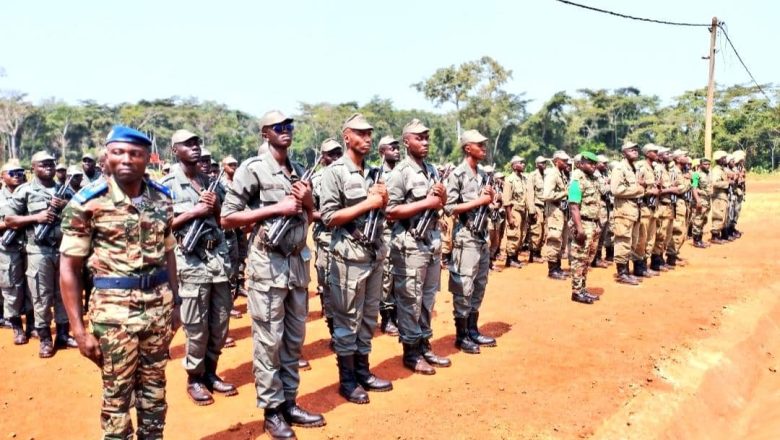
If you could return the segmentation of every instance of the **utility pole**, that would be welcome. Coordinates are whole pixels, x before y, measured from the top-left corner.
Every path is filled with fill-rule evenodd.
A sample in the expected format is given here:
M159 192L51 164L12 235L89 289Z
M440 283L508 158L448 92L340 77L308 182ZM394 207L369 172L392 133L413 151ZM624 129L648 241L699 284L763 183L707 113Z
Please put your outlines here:
M713 17L710 32L710 43L708 55L709 61L709 76L706 102L705 121L705 139L704 152L706 158L712 159L712 117L714 101L714 87L715 51L716 35L718 27L718 22L717 17Z

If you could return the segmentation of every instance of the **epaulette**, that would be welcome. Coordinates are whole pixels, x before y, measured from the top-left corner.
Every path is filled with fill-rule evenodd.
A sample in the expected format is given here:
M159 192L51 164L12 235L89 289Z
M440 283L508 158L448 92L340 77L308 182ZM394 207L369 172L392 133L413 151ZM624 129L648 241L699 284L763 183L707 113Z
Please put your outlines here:
M164 184L171 180L175 177L172 172L169 174L164 176L159 180L159 183Z
M464 172L466 171L464 167L458 166L452 171L452 175L459 176L461 176L466 173Z
M72 199L79 203L79 204L83 204L92 199L105 193L108 189L108 184L104 179L100 179L88 185L87 187L83 188L74 195Z
M169 188L168 188L157 182L153 180L150 179L145 182L149 185L148 186L162 193L167 196L167 197L172 199L172 194Z

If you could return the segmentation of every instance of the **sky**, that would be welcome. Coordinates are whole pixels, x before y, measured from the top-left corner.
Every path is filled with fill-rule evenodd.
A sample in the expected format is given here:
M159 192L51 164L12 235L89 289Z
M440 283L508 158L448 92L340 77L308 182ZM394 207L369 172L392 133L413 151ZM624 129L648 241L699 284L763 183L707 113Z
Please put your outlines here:
M0 30L0 65L6 73L0 80L0 89L23 91L34 102L53 97L72 103L87 99L110 104L176 96L213 100L258 116L271 108L294 114L300 102L366 102L375 96L392 100L396 108L450 111L451 107L436 108L409 85L426 78L439 68L491 55L514 74L506 88L513 93L524 93L532 112L556 92L590 88L636 87L644 94L658 95L666 103L686 90L706 86L709 33L706 28L674 27L633 21L579 9L553 0L407 1L365 1L353 0L269 2L221 0L45 1L27 0L4 2ZM714 15L725 22L730 37L759 83L775 82L780 71L773 34L780 11L780 2L765 0L577 0L582 3L627 14L673 21L709 23ZM750 79L720 35L716 63L716 82L722 85L747 84Z

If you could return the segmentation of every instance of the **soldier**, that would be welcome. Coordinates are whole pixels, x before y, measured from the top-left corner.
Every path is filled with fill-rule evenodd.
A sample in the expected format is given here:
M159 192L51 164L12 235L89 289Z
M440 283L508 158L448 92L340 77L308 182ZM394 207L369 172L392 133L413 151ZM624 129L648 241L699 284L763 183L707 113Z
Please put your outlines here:
M308 311L309 262L311 255L306 243L306 233L313 216L313 201L309 184L300 180L304 172L303 166L288 159L288 150L292 143L294 128L293 119L274 109L264 114L260 121L261 134L268 147L265 152L242 163L236 172L221 211L223 229L234 229L252 225L247 276L248 308L252 321L252 334L254 350L253 367L257 397L257 406L264 409L264 429L274 438L294 438L295 434L290 426L315 427L325 425L322 415L308 412L296 403L300 380L299 367ZM278 243L270 243L268 234L275 222L289 222L290 227L278 237Z
M615 200L613 233L614 237L614 259L617 271L616 281L623 284L636 285L640 282L629 273L629 262L632 258L638 240L640 223L640 211L639 204L644 193L643 185L644 181L639 178L634 164L638 158L638 147L636 143L627 140L621 148L624 158L612 171L610 178L610 188Z
M27 237L26 247L27 261L27 281L34 307L36 328L40 341L39 357L44 358L53 357L55 348L77 347L76 341L69 335L69 326L68 317L64 309L57 281L59 277L58 258L58 248L61 237L59 212L66 204L68 200L54 196L60 186L54 181L55 167L54 158L46 152L38 152L32 156L32 165L35 178L30 182L19 186L8 200L5 219L6 227L14 229L23 230ZM52 224L49 235L36 241L36 231L46 224ZM56 340L52 343L50 328L53 307L56 326Z
M730 235L740 239L742 233L736 229L736 227L744 200L746 191L745 178L745 162L746 156L744 150L738 150L733 153L734 163L733 171L736 179L734 189L734 196L735 206L733 210L734 215L729 228Z
M710 242L713 244L723 244L728 241L728 234L724 231L727 225L727 219L729 207L729 192L730 182L725 170L727 154L725 151L719 150L713 153L713 159L716 164L713 168L709 176L713 190L711 203L712 221Z
M228 247L218 223L221 201L218 194L209 190L209 178L199 170L201 147L200 137L186 130L178 130L172 135L171 150L178 163L172 166L171 172L160 181L172 194L174 217L171 228L180 245L175 249L179 295L182 299L181 320L186 337L185 352L182 364L187 374L187 394L196 405L208 405L214 402L211 392L216 392L229 396L237 395L236 387L223 381L216 373L221 350L228 335L229 317L232 301L228 277L231 272ZM203 223L203 234L194 241L191 252L186 253L183 249L184 241L197 220Z
M443 269L448 267L451 261L452 245L452 233L454 225L454 220L452 216L447 214L443 209L440 214L439 225L441 231L442 249L441 265ZM439 166L438 171L441 175L445 169L453 169L454 165L451 163L447 163L446 166Z
M331 338L330 347L334 348L333 332L334 328L334 315L331 297L331 291L328 279L328 275L331 262L330 253L331 232L322 221L321 208L321 189L323 169L319 169L312 177L311 185L314 203L313 222L313 240L316 246L315 267L317 278L318 292L321 300L322 312L326 320L327 327ZM322 142L320 149L322 157L321 162L324 167L328 167L343 156L343 148L335 139L329 138Z
M523 267L518 258L521 244L524 243L528 228L529 215L534 209L534 197L532 184L524 173L525 165L525 159L515 155L510 161L513 173L509 175L503 188L502 197L507 219L506 244L506 267ZM529 259L533 258L532 253L529 249Z
M467 130L461 134L460 145L465 157L463 161L449 176L446 181L447 197L445 212L457 218L453 232L453 253L449 268L449 290L453 295L453 311L456 330L455 346L465 353L476 354L480 353L480 346L493 347L497 345L495 339L480 333L478 328L479 310L483 301L489 272L489 256L486 230L479 229L480 225L474 223L476 215L481 209L486 209L493 201L496 194L492 186L487 185L487 175L477 167L480 162L485 159L487 138L476 130Z
M609 161L607 157L600 154L597 159L594 175L598 182L600 202L599 215L598 214L600 232L598 238L596 253L591 263L591 267L605 268L609 267L609 262L613 261L614 255L614 249L612 246L612 238L609 231L610 217L613 210L614 210L609 182L608 168L607 165ZM602 249L606 246L606 261L601 259Z
M83 173L81 169L74 165L67 168L67 176L73 176L70 183L70 188L67 190L70 194L69 198L76 194L82 187Z
M3 269L0 273L0 292L3 310L3 316L10 325L13 332L13 341L15 345L22 345L28 343L28 338L22 327L22 315L25 310L29 310L33 306L25 284L24 248L23 234L17 233L15 239L7 244L0 243L0 265ZM21 185L25 170L16 162L9 162L3 165L0 175L3 185L0 191L0 233L4 238L7 230L4 220L5 210L9 200L17 189ZM28 321L26 326L31 327L32 323ZM28 314L28 320L32 317Z
M654 213L658 207L659 189L660 182L656 175L654 165L658 158L659 147L651 143L643 145L642 150L645 160L638 162L636 167L637 181L644 189L644 195L640 207L640 214L638 234L633 248L634 256L634 277L646 277L659 276L658 272L647 266L647 259L654 242L657 228L657 219Z
M382 392L392 390L392 382L377 377L370 372L369 357L373 333L379 309L382 281L383 262L387 249L382 238L383 212L389 198L384 184L381 180L370 186L369 180L375 178L377 170L367 171L364 158L370 153L372 127L361 114L355 113L343 123L342 134L347 153L323 171L320 207L323 222L332 231L329 278L334 316L334 336L339 372L339 393L350 402L364 404L370 402L366 390ZM369 219L374 219L376 226L375 233L364 227Z
M691 192L691 183L686 164L687 158L685 151L678 149L672 153L673 162L670 163L670 175L676 192L673 197L673 209L674 215L671 233L666 246L666 264L673 268L683 261L679 257L680 250L685 240L689 215L689 201L692 197Z
M390 251L394 281L394 293L398 310L399 338L403 346L403 365L416 373L427 375L435 374L434 367L448 367L452 364L449 359L435 355L429 342L432 335L431 323L436 294L439 287L441 271L440 257L441 246L436 213L443 208L447 198L444 185L436 180L437 174L433 166L424 161L428 154L429 129L417 119L413 119L403 127L403 141L407 151L407 157L394 170L387 183L389 198L386 215L393 223ZM422 228L420 220L429 210L433 216L427 228Z
M503 206L502 194L505 176L502 172L494 172L492 165L484 168L485 173L493 176L493 186L496 192L493 203L489 206L490 210L490 215L488 221L488 232L490 259L490 271L499 271L502 269L495 265L495 260L498 259L501 252L501 246L506 226L506 212Z
M86 186L95 181L102 175L102 171L97 165L96 161L95 156L89 153L82 154L82 169L84 173L83 186Z
M392 262L390 258L386 258L384 262L382 284L382 293L379 312L381 317L380 328L383 333L392 336L398 336L396 303L394 295L393 281ZM400 158L400 154L399 141L391 136L385 136L379 140L378 150L379 154L383 161L383 180L387 182ZM385 224L383 238L385 247L389 249L390 243L391 233L393 226L389 222Z
M703 241L703 233L708 221L710 211L712 190L712 186L709 174L710 168L710 160L706 158L702 158L699 166L699 170L693 174L691 186L693 190L694 208L694 212L692 225L693 245L698 248L705 248L710 246Z
M246 296L243 290L245 265L247 254L247 248L248 244L244 233L242 229L239 228L235 229L228 229L223 232L228 246L231 265L231 271L229 281L231 289L233 301L240 295ZM225 193L233 180L234 175L238 166L238 162L233 156L229 155L222 160L222 164L224 173L220 184ZM233 306L230 312L231 317L237 319L242 317L241 312ZM231 337L229 335L225 347L235 346L235 342L230 344Z
M72 323L80 352L102 370L103 398L101 418L104 439L132 439L133 430L130 412L131 402L135 397L138 425L137 438L162 439L167 409L165 394L166 378L165 373L170 341L179 324L179 307L181 301L176 290L176 263L174 253L175 241L170 231L173 215L169 191L153 181L142 179L150 157L150 141L142 132L116 125L107 137L107 161L114 175L80 191L64 212L60 284L66 309ZM89 312L92 333L86 331L81 319L82 269L86 266L93 272L95 288Z
M572 274L572 288L571 301L587 304L592 304L600 298L589 293L586 288L586 283L588 268L595 255L601 230L599 217L601 193L598 179L595 172L598 159L596 155L590 152L582 152L577 167L572 173L568 188L568 197L570 216L571 233L573 237L571 252Z
M209 150L202 148L201 155L197 161L197 165L199 172L207 176L208 176L211 171L212 156Z
M61 185L64 184L67 178L67 174L68 168L65 164L59 162L56 166L55 171L55 175L57 183Z
M676 204L677 190L674 179L671 174L669 168L674 166L671 157L670 149L659 145L657 153L659 159L654 165L654 173L658 181L658 202L654 217L655 222L655 235L652 240L648 239L647 252L651 260L650 269L657 272L670 270L664 259L664 254L672 234L674 215L674 208Z
M544 241L545 222L544 213L544 200L543 196L544 184L544 175L547 165L548 159L542 156L537 156L535 160L535 170L529 175L529 183L532 189L533 201L533 206L529 212L530 232L531 236L529 254L529 262L543 263L541 252Z
M548 263L548 277L557 280L564 280L568 277L561 268L561 259L568 240L568 229L566 225L566 217L569 211L566 209L567 181L565 174L570 158L566 152L560 150L555 152L552 159L553 167L545 169L543 197L545 204L545 242L543 250L543 256Z

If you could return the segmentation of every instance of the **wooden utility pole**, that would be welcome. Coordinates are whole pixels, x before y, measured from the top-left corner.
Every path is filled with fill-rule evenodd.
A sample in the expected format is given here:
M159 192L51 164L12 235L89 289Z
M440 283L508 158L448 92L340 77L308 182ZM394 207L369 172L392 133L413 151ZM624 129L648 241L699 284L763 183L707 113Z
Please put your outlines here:
M715 51L716 35L718 27L718 22L717 17L713 17L710 32L710 43L708 55L709 61L709 76L706 102L705 121L705 139L704 152L706 158L712 159L712 117L714 101L714 87Z

